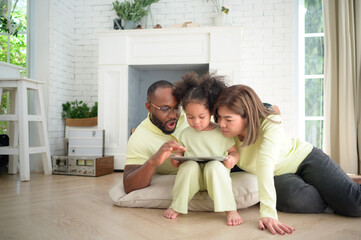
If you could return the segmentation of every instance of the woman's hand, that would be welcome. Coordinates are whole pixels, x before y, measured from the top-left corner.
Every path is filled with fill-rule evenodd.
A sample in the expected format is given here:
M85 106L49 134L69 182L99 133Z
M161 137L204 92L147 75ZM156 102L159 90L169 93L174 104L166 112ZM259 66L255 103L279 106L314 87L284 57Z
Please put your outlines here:
M233 156L229 155L225 158L227 159L223 161L224 166L229 169L231 169L235 166L238 161L238 157L236 160Z
M265 218L261 218L258 223L258 226L260 230L264 230L266 228L273 234L278 234L276 233L283 235L286 233L291 234L295 229L289 226L284 224L277 220L269 217L263 217Z
M224 166L229 169L232 169L237 163L239 159L239 155L237 150L235 146L233 146L229 149L228 150L228 156L227 156L225 161L223 161Z

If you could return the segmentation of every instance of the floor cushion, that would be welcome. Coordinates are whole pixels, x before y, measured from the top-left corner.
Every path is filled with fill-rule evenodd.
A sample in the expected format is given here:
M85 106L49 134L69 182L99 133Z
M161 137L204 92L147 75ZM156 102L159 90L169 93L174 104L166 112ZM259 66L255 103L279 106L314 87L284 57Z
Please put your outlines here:
M139 190L134 191L128 194L124 193L123 182L121 181L110 189L109 193L114 205L121 207L157 208L166 209L171 205L172 199L172 191L175 179L175 175L158 175L154 175L150 186ZM231 174L233 191L237 206L237 209L247 208L258 203L258 188L256 175L244 172L236 172ZM198 192L189 203L189 211L214 211L213 202L208 195L206 191L202 192Z

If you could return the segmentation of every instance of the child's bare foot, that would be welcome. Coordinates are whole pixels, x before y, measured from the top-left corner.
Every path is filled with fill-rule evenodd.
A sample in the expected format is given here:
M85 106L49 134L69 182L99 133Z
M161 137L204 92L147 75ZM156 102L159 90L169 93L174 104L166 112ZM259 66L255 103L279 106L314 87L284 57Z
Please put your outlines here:
M244 222L243 221L241 217L238 213L237 211L226 211L225 214L226 212L227 224L229 226L234 226L239 225Z
M167 208L169 209L165 210L164 215L165 217L171 219L175 219L179 214L179 213L175 211L171 208Z

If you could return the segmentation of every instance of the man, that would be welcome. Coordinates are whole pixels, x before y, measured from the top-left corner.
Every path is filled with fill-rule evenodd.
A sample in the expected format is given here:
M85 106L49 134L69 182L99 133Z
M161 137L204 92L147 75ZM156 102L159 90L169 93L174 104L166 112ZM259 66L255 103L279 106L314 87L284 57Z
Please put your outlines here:
M126 193L149 186L151 182L152 177L155 172L163 174L176 174L177 169L172 166L169 158L174 150L186 151L184 147L177 144L179 135L188 124L183 114L176 99L172 94L174 89L174 85L167 81L162 80L152 84L149 88L147 94L147 101L145 105L149 113L147 118L138 126L136 130L131 136L128 142L126 156L126 163L124 168L123 181L124 189Z

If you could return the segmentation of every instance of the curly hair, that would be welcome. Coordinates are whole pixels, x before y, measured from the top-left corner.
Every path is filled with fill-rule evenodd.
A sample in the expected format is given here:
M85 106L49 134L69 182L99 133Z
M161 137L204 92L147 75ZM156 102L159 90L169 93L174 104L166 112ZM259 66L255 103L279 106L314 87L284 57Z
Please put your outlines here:
M218 97L223 90L227 88L225 81L225 77L214 73L205 73L200 79L196 72L188 72L182 76L180 81L175 83L175 89L173 95L176 97L177 101L181 102L183 109L186 110L186 106L190 103L198 103L204 105L208 109L211 114L213 114L214 108Z

